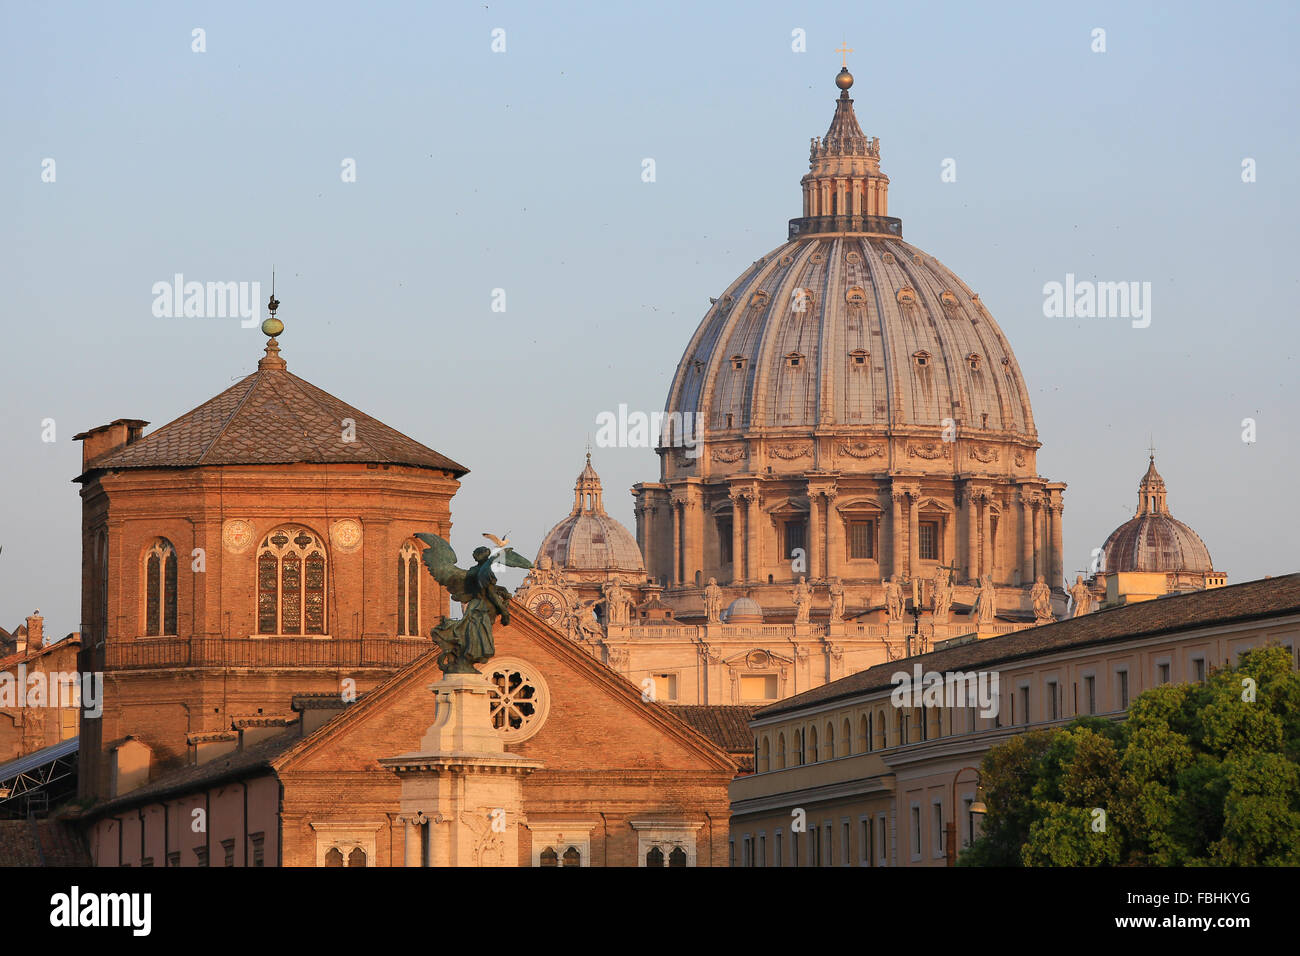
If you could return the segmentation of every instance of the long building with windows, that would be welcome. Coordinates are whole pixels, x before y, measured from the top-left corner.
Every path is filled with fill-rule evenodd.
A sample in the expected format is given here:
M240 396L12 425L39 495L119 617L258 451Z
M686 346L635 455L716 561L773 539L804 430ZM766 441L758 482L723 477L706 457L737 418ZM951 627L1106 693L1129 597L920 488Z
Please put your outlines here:
M977 797L979 764L990 748L1025 730L1063 725L1081 714L1123 718L1134 695L1163 683L1203 680L1212 669L1233 665L1245 650L1271 643L1289 648L1294 660L1300 643L1300 573L1224 587L1181 594L1115 608L982 641L956 644L928 654L874 667L757 711L752 720L756 772L732 782L731 862L738 866L948 866L979 827L971 808ZM996 707L983 717L979 706L895 705L899 673L913 677L934 672L988 678L997 675Z

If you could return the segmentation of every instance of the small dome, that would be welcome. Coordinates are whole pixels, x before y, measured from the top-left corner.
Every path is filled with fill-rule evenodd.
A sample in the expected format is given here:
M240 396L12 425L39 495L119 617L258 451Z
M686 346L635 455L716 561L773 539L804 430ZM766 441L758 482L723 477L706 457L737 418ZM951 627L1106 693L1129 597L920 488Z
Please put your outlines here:
M755 601L747 597L740 597L733 601L726 610L724 619L728 623L763 623L763 612L761 606Z
M1131 519L1111 533L1103 546L1105 572L1141 571L1146 572L1188 571L1199 573L1213 571L1213 565L1207 546L1191 527L1167 514L1149 514Z
M630 531L604 511L602 490L599 477L592 467L588 453L586 465L575 484L575 503L570 515L553 527L544 539L536 556L539 563L543 557L550 557L557 568L580 570L613 570L644 573L644 562L635 538Z
M1140 482L1137 514L1110 534L1103 547L1104 570L1108 572L1185 572L1200 573L1213 571L1213 565L1207 546L1194 530L1171 516L1166 501L1167 487L1155 467L1153 454L1148 469Z

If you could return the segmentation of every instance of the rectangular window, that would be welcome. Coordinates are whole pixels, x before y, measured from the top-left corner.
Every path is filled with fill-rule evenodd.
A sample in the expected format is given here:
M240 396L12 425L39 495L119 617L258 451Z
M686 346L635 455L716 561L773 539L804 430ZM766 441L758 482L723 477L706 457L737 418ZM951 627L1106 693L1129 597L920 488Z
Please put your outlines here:
M1030 696L1030 690L1028 686L1020 688L1021 718L1022 722L1026 724L1030 723L1030 710L1029 706Z
M234 867L234 839L221 840L223 851L223 867Z
M825 849L825 866L834 866L833 837L832 824L826 823L823 828L823 834Z
M849 560L874 559L874 522L870 520L850 520L847 528L848 534Z
M1087 707L1087 714L1097 714L1096 705L1096 687L1095 676L1091 675L1086 675L1084 679L1086 693Z
M1059 718L1058 695L1057 683L1054 681L1049 681L1046 685L1047 696L1048 720L1055 720Z
M752 847L751 838L748 836L743 837L743 866L749 868L753 868Z
M660 701L676 701L678 692L677 683L677 674L652 674L654 699Z
M250 835L252 863L252 867L264 867L264 834L260 832Z
M1205 658L1194 658L1192 661L1192 666L1194 679L1198 682L1204 682L1206 674L1205 663Z
M937 802L932 805L933 836L932 840L935 857L944 855L945 849L944 842L943 819L943 811L942 804Z
M732 547L733 524L731 518L719 518L717 522L719 546L719 562L723 565L731 564L733 560Z
M1163 662L1157 665L1158 683L1162 684L1166 684L1170 682L1170 664L1167 662Z
M1129 705L1129 691L1128 674L1126 670L1117 671L1117 683L1118 691L1119 709L1127 709Z
M196 865L200 867L208 867L208 850L206 846L194 848L194 852L196 856Z
M813 867L817 867L821 865L820 858L820 830L814 825L809 832L809 866Z
M742 701L777 700L777 675L742 675L740 679L740 691ZM672 699L676 699L674 690L674 695Z
M910 808L911 812L911 852L913 859L919 859L921 852L921 812L919 806L914 805Z
M798 832L792 832L792 865L797 868L801 866L800 849L800 836Z
M765 834L760 834L758 840L758 866L762 867L766 865L766 838Z
M939 560L939 523L926 521L919 523L918 529L919 533L919 556L921 560Z
M846 820L842 822L842 832L841 865L849 865L851 858L851 826L849 821Z
M873 858L872 844L872 827L869 819L864 817L860 821L860 845L859 849L860 865L865 866L870 866Z
M888 859L888 844L887 821L883 814L878 819L878 832L877 849L879 861L882 867L887 865Z
M779 867L783 865L783 835L781 831L777 831L774 836L774 844L773 865Z
M166 857L166 867L180 867L180 851L175 851L167 854Z
M795 549L806 550L806 520L802 519L788 520L784 525L785 541L785 559L793 558Z

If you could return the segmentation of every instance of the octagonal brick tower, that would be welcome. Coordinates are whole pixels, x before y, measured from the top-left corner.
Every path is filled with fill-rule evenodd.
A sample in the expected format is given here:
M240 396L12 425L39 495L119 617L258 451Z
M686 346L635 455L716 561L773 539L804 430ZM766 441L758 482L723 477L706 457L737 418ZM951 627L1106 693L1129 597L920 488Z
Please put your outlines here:
M790 587L802 574L818 586L813 619L828 608L827 585L838 576L846 586L847 614L868 620L879 617L883 579L917 580L926 606L927 586L941 566L951 574L957 611L972 598L971 585L990 573L998 588L999 617L1011 622L1033 618L1027 590L1043 575L1062 609L1061 522L1063 485L1036 474L1038 441L1028 391L1009 342L976 293L940 261L902 239L902 222L888 215L888 178L880 169L879 140L863 134L849 96L853 76L844 68L835 80L841 91L827 135L812 142L801 217L789 222L788 242L754 262L715 300L688 343L668 393L659 481L635 485L637 536L650 576L665 585L680 618L702 613L701 586L715 576L732 598L748 594L761 604L768 622L792 619Z

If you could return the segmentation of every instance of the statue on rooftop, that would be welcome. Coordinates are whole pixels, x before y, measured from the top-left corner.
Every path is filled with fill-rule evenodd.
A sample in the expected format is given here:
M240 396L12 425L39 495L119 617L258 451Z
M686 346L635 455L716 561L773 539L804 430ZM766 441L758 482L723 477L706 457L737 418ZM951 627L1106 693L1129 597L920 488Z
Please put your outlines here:
M509 567L532 568L532 563L509 547L496 554L489 548L480 546L473 551L475 566L467 570L456 566L456 555L448 542L437 534L419 533L414 536L429 546L422 552L422 559L434 579L449 591L450 597L463 605L463 616L459 619L444 618L430 631L430 636L443 652L438 659L438 667L446 674L479 672L474 665L487 661L494 655L493 622L498 615L505 626L509 624L510 592L497 584L491 565L499 558Z

